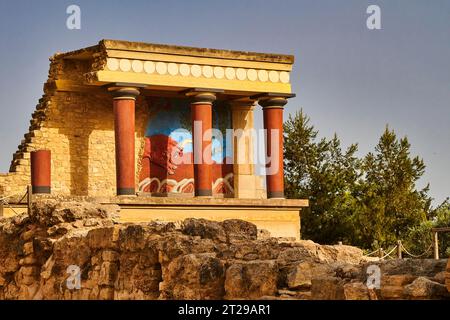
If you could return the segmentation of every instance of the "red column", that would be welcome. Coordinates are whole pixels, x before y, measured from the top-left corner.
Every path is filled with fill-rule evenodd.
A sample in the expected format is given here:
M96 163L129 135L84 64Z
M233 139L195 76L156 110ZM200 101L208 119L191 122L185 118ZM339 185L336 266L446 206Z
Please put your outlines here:
M40 193L45 194L51 194L51 150L39 150L37 151L33 151L30 153L31 167L31 176L32 194L38 194Z
M212 155L212 131L212 103L215 101L216 97L214 93L202 92L193 92L188 94L192 99L191 106L192 128L193 144L194 166L194 176L195 196L212 196L212 177L211 173Z
M115 140L116 172L116 177L117 195L135 195L135 104L136 96L139 95L139 91L134 88L116 88L112 90L114 98L113 102L114 114Z
M266 147L267 156L271 159L266 165L266 176L267 198L284 198L284 192L283 147L283 109L287 101L284 97L274 97L260 100L259 104L263 107L264 127L267 136Z

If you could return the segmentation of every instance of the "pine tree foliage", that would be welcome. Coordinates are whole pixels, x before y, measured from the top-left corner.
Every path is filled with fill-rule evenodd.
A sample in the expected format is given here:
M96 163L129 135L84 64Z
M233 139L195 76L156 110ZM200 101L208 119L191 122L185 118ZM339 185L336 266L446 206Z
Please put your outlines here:
M417 188L418 182L425 172L425 165L422 159L411 156L411 146L407 138L398 138L394 131L386 127L374 151L361 158L357 156L358 144L353 144L344 149L337 134L330 139L320 138L318 132L311 123L310 119L302 110L294 115L290 115L284 126L285 186L288 198L305 198L310 200L310 207L302 211L301 221L302 225L302 237L321 243L335 243L339 241L367 248L388 247L400 239L407 241L413 235L412 230L426 223L431 217L431 199L428 195L429 185L422 189Z

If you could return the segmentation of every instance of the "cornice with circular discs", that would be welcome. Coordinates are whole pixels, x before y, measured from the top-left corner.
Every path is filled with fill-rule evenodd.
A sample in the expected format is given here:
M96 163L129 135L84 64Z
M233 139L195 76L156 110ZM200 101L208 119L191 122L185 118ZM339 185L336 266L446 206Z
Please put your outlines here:
M108 58L106 66L107 70L112 71L165 75L187 77L216 79L221 80L257 81L262 82L282 83L287 84L290 82L290 74L286 71L247 68L218 66L194 64L180 63L157 61Z

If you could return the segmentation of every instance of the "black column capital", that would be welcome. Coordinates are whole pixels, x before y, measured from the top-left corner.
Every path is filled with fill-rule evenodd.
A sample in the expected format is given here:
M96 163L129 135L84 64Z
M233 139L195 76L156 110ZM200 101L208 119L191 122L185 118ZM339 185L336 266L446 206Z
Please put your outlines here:
M137 88L133 87L111 87L107 89L112 93L113 97L115 100L126 99L131 99L135 100L138 95L139 97L140 92Z

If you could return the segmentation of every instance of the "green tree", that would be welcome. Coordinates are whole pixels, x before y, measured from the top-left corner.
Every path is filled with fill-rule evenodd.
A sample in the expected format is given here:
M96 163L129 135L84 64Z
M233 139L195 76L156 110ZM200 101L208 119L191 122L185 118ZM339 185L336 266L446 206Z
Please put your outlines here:
M404 240L407 245L416 246L418 250L430 241L424 236L436 223L445 224L449 222L448 210L431 211L431 198L427 195L429 187L418 189L417 182L423 176L425 169L423 160L410 154L410 145L407 138L398 139L395 132L386 127L374 151L360 159L356 156L357 145L353 144L344 151L336 134L331 140L318 138L318 132L310 122L310 118L301 111L289 117L284 126L285 180L286 195L290 198L305 198L310 200L310 207L302 211L301 221L302 225L302 237L321 243L334 243L341 241L369 249L373 249L382 246L386 248L395 244L397 240Z
M327 143L324 138L318 142L316 141L318 133L310 123L310 118L301 111L294 114L294 118L290 115L284 126L284 149L285 189L287 198L300 198L309 197L309 192L311 180L311 176L310 171L318 166L319 158L323 158L323 154L327 147Z
M341 142L336 135L330 140L317 138L318 133L310 123L310 119L301 111L288 119L284 126L285 137L285 177L286 195L291 198L306 198L310 200L310 207L302 211L301 219L302 227L302 237L321 243L335 243L339 241L351 242L354 232L353 227L355 199L353 193L360 175L359 170L359 161L355 154L357 150L357 145L352 145L344 151L341 146Z
M427 213L430 209L431 199L427 196L428 186L418 191L416 184L424 173L425 167L423 160L418 157L411 158L410 153L410 145L407 138L398 139L395 132L386 127L375 149L375 153L370 153L363 159L362 166L363 179L358 186L357 196L358 200L355 213L358 223L357 235L355 239L356 244L367 248L381 246L385 247L395 244L397 240L406 238L411 227L417 226L426 221Z

